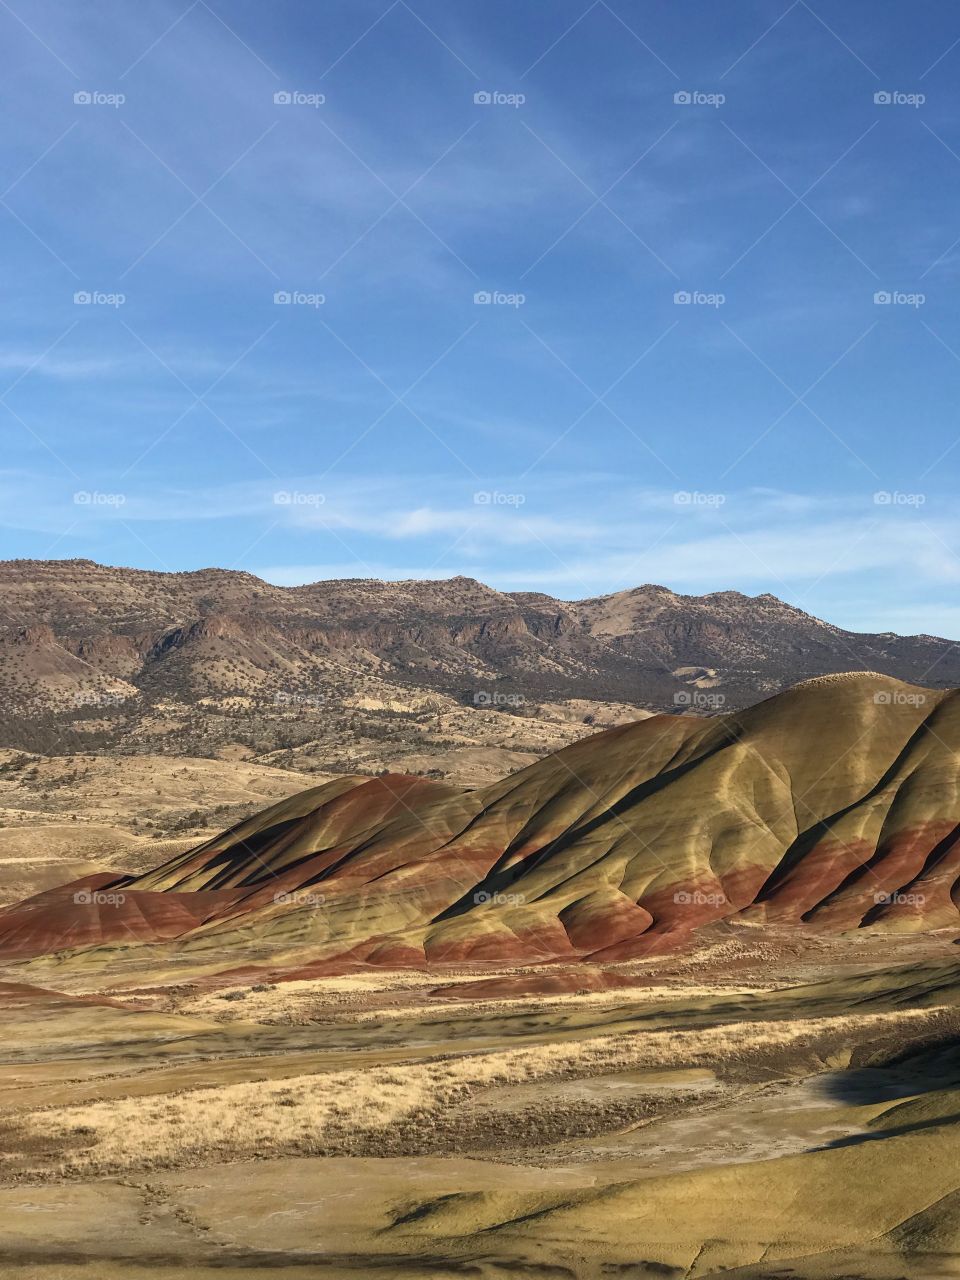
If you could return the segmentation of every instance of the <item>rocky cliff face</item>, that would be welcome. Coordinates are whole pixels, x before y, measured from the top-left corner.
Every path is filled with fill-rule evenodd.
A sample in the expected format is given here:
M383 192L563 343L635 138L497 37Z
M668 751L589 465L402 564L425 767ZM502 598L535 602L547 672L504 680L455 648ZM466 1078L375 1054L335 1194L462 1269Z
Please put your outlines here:
M435 693L469 706L478 690L500 690L529 707L544 701L578 698L672 712L681 706L707 713L744 707L799 680L826 673L865 669L945 687L960 683L960 653L945 639L847 633L768 595L752 598L732 591L692 598L652 585L582 601L564 602L539 593L503 593L467 578L425 582L330 581L297 588L276 588L248 574L217 570L172 574L110 568L85 561L0 563L0 685L6 725L64 713L122 685L130 692L124 722L114 732L125 737L161 700L209 719L226 698L236 718L245 706L262 724L271 698L300 695L342 702L369 690L369 679L390 685L384 701ZM211 726L210 740L222 737L222 726Z

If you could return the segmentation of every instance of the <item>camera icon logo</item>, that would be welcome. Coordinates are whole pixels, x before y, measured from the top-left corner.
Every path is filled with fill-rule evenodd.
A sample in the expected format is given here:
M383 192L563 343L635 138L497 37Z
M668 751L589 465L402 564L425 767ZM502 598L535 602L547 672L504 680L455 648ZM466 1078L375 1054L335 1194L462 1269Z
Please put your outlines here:
M690 105L692 102L692 95L690 91L678 91L674 93L673 98L674 104L679 105Z
M274 105L290 105L292 102L292 93L289 91L279 91L274 93L273 98Z
M492 101L492 94L488 91L479 91L473 94L473 101L475 105L490 105Z
M74 93L73 98L74 105L90 105L92 102L92 94L88 91L79 91Z
M876 105L890 105L892 102L892 94L888 91L879 91L874 93L873 100Z

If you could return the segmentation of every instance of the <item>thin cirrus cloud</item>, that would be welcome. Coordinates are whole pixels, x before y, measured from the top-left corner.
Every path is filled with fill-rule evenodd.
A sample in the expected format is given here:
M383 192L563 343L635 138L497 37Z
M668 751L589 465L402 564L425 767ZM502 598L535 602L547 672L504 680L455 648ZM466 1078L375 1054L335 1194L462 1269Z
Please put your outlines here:
M7 350L0 352L0 370L24 374L36 372L39 377L65 381L90 379L118 373L125 367L125 361L108 357L92 356L59 357L39 352Z
M59 502L44 501L42 476L6 475L4 521L8 526L62 530L67 522L108 529L111 525L137 525L148 542L155 526L166 546L177 534L169 529L197 519L220 524L266 519L299 546L321 542L326 534L363 539L357 558L375 559L389 577L391 558L403 566L416 546L426 544L495 582L519 583L526 572L542 582L638 581L654 578L706 590L717 579L730 586L770 583L785 597L820 578L883 572L894 582L910 576L929 583L951 584L959 578L958 526L947 508L930 509L894 492L834 494L819 498L777 491L710 494L697 491L637 490L602 474L581 478L578 487L592 496L580 518L565 514L575 486L562 475L524 492L508 490L499 477L472 491L463 483L449 490L447 503L404 505L391 483L303 476L208 489L149 491L107 482L102 489L63 489ZM518 569L490 558L494 548L512 553L519 547L525 564ZM605 519L588 518L603 500ZM424 490L439 482L427 478Z

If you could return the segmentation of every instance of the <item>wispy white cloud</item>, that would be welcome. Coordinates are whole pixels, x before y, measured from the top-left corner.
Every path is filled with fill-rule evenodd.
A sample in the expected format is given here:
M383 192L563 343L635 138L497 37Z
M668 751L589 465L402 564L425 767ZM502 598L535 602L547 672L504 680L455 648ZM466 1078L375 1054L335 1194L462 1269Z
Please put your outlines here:
M74 357L58 354L46 354L42 351L8 350L0 350L0 369L23 373L34 373L40 377L61 380L84 380L116 373L125 367L124 361L110 357Z

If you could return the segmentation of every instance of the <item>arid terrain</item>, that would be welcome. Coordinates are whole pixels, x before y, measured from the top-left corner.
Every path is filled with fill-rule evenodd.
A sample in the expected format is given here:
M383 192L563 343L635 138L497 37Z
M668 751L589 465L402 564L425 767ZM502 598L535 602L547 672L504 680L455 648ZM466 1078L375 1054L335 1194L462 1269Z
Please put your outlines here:
M186 982L159 970L89 981L55 961L12 975L0 992L9 1037L0 1066L0 1266L5 1277L268 1276L661 1276L924 1277L958 1274L958 963L943 938L855 944L771 936L763 939L720 933L680 958L558 974L578 985L572 994L549 994L550 972L524 973L541 981L541 993L492 999L476 991L476 970L453 966L431 973L387 970L271 984L225 975ZM486 982L517 976L487 967Z
M0 1069L0 1274L31 1280L212 1276L684 1278L919 1280L960 1275L960 897L959 695L866 672L813 679L742 712L650 716L577 739L499 779L471 786L422 774L292 773L259 762L162 756L4 756L0 997L6 1034Z

